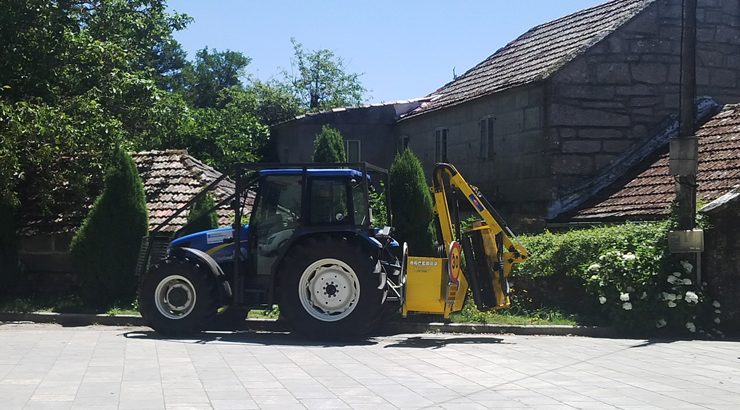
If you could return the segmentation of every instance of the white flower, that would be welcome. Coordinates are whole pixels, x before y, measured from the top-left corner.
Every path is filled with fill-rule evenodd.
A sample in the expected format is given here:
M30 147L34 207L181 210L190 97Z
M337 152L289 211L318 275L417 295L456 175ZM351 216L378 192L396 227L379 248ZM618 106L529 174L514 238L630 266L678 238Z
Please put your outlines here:
M620 293L620 300L624 302L626 302L630 300L629 293Z
M673 301L676 300L676 295L675 295L671 293L662 292L663 300L669 301Z
M721 314L721 310L720 309L716 309L715 308L714 313L719 314Z
M673 301L669 301L668 304L667 304L669 308L673 308L677 306L677 304Z
M683 279L683 284L686 285L691 285L692 283L693 282L689 279Z
M691 273L693 270L693 265L687 261L680 261L681 264L684 269L687 273Z
M671 284L675 284L675 283L680 280L676 277L672 275L669 275L667 279L667 282Z
M595 281L599 279L598 275L592 275L590 278L590 280Z
M597 263L595 263L591 265L587 268L588 273L589 272L596 272L600 269L601 265Z
M678 271L674 271L676 272L673 272L670 274L678 278L679 277L681 277L682 273Z
M641 300L643 300L647 298L648 296L646 292L642 292L644 293L641 296Z
M622 308L625 310L632 310L632 304L629 302L625 302L624 304L623 302Z
M721 307L720 302L715 300L712 305L716 308L720 308Z
M686 323L686 327L690 332L694 333L696 331L696 327L693 322L688 322Z
M667 324L666 320L664 319L659 319L656 323L656 327L659 328L665 327Z
M627 253L622 255L622 258L627 261L632 261L636 259L636 255L632 253Z
M684 298L688 303L698 303L699 299L698 295L692 291L687 291Z
M714 321L715 324L720 324L721 322L720 318L715 318Z
M600 296L599 299L600 304L605 304L607 300L607 298L603 296Z

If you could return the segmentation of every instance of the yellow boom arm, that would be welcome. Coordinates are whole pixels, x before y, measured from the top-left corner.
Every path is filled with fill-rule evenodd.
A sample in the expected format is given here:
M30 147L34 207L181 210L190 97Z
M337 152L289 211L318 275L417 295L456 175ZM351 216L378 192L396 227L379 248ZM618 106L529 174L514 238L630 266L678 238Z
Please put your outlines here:
M525 247L519 243L505 222L481 193L466 181L452 164L441 163L436 165L433 176L433 189L435 211L445 252L444 258L430 258L408 257L406 298L403 308L404 315L410 312L437 313L448 317L450 313L461 309L467 289L470 287L477 306L480 310L498 309L508 307L510 303L508 295L508 278L514 264L524 261L529 255ZM471 229L457 235L450 211L450 194L457 200L466 199L481 219L476 221ZM466 261L465 271L461 276L461 249Z

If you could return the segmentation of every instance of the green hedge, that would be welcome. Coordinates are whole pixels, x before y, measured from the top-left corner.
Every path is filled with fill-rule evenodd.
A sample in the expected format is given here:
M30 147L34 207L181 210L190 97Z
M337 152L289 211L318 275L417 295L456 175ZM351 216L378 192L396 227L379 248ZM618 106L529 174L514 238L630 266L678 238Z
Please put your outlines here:
M694 279L693 266L686 261L681 261L667 251L667 234L670 222L649 223L632 223L555 233L549 232L532 236L523 236L519 238L531 252L531 258L516 268L512 274L517 303L534 307L558 307L577 314L588 322L611 325L624 330L643 331L662 328L692 332L712 329L711 318L705 313L713 310L705 297L697 288Z

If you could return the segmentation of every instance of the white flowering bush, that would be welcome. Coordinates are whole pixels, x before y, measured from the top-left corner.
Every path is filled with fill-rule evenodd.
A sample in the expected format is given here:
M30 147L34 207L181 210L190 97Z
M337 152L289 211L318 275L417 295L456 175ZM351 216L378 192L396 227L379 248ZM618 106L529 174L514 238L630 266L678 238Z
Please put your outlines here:
M667 234L670 222L627 224L587 229L557 234L547 233L522 239L533 255L529 260L518 267L512 276L519 295L526 295L526 302L538 306L556 306L587 320L581 322L615 326L623 330L642 331L661 329L691 333L704 331L720 318L720 306L710 306L711 302L698 289L694 282L695 270L690 261L677 259L667 251Z

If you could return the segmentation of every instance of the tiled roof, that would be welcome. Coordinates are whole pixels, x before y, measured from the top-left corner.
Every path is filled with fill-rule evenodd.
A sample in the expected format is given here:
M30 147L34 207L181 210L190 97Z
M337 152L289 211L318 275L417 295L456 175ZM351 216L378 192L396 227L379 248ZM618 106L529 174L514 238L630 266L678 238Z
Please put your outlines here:
M184 150L167 150L165 151L145 151L132 154L134 160L144 185L149 213L149 225L150 231L163 222L189 201L206 186L221 176L221 173L191 156ZM234 193L235 187L234 182L228 178L220 182L211 193L216 203L226 198ZM188 210L185 210L161 230L165 232L173 232L182 227L187 221ZM217 211L220 226L229 225L233 214L227 204ZM251 210L251 203L249 203L247 211Z
M578 211L570 220L577 221L594 221L636 219L651 219L662 218L668 214L671 203L675 197L675 180L669 175L668 154L664 148L654 160L636 171L637 175L629 181L610 188L591 205ZM740 104L727 105L710 120L700 127L696 134L699 142L699 165L697 179L699 196L706 202L713 201L740 185Z
M454 80L431 94L431 100L405 116L407 118L461 103L518 86L545 79L629 20L655 0L614 0L604 4L575 13L533 28Z
M221 173L191 156L184 150L166 150L164 151L145 151L132 154L145 189L149 214L149 229L151 230L164 221L176 211L194 197L200 190L219 177ZM19 233L25 236L40 234L52 234L73 232L80 226L92 203L91 199L84 203L67 204L59 214L45 217L21 215L21 226ZM215 189L212 194L216 203L233 194L235 188L233 180L225 179ZM184 210L181 214L165 226L161 231L174 232L185 224L189 210ZM231 221L233 213L226 206L217 211L220 226L228 225ZM249 197L245 213L250 211L254 196ZM94 192L90 197L95 198Z

